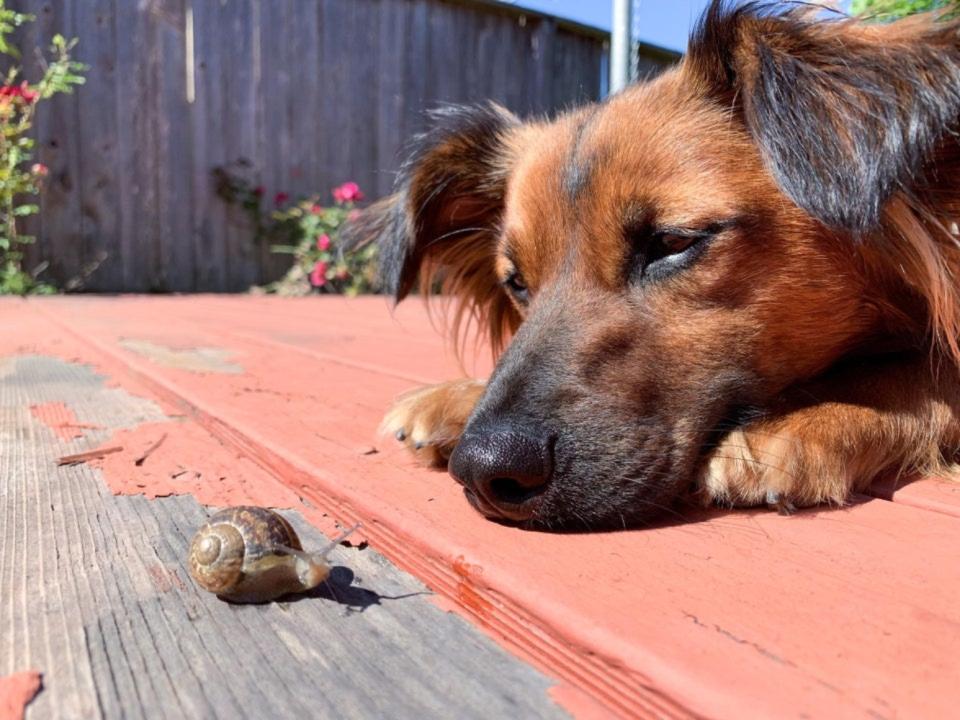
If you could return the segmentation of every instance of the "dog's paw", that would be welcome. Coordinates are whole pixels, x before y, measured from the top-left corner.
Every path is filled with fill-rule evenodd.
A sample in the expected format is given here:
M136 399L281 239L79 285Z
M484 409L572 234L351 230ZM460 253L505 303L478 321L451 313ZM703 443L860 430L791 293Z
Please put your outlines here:
M856 466L843 443L825 438L823 432L789 417L762 422L734 431L724 438L708 458L701 475L699 490L704 503L731 506L766 506L782 514L790 514L798 508L825 503L842 505L857 482Z
M381 423L380 432L392 436L406 445L421 463L432 466L445 466L462 433L473 408L485 389L485 383L477 380L460 380L415 389L399 397Z

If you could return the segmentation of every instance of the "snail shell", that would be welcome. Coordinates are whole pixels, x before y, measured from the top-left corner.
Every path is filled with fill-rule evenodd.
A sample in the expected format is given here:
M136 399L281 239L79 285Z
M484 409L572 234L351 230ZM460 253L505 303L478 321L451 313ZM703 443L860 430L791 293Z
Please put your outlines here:
M330 570L324 556L335 544L320 554L310 554L303 551L300 540L291 525L278 513L259 507L239 506L215 513L193 538L189 553L189 572L200 586L224 599L236 602L268 602L285 594L312 589L328 577Z

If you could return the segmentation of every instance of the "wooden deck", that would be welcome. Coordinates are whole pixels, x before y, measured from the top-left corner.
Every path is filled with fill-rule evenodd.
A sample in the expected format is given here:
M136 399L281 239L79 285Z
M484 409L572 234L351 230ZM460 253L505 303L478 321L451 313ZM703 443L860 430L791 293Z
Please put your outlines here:
M384 299L199 297L56 298L0 301L0 679L0 718L20 705L38 671L44 687L27 707L27 718L65 717L645 717L955 717L960 690L960 486L933 478L898 488L879 487L847 508L782 517L770 512L704 512L646 530L592 535L548 535L501 527L477 516L446 474L416 468L395 444L374 437L380 416L392 397L415 384L452 378L461 372L417 303L404 306L392 317ZM340 525L362 520L364 537L334 553L338 568L329 587L298 601L255 607L226 605L195 589L184 567L186 543L208 508L243 502L286 508L309 544L318 546ZM89 463L59 467L56 458L97 448L123 448Z

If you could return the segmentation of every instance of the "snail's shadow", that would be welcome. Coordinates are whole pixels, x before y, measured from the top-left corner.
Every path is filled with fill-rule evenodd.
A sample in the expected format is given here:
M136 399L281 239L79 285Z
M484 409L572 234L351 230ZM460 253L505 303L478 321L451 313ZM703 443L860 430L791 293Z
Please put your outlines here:
M430 595L431 593L422 591L393 596L383 595L367 588L353 584L356 577L354 571L344 566L335 566L331 568L329 577L317 587L309 591L284 597L279 602L287 604L319 599L332 600L347 608L348 612L362 612L373 606L380 606L383 601L399 600L420 595Z

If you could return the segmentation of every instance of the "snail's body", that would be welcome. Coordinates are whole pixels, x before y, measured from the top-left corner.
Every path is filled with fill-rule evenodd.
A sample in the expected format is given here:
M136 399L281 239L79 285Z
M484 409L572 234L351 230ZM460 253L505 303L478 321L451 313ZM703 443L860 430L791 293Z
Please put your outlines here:
M242 506L219 511L199 530L192 541L189 557L190 574L201 586L225 600L241 603L259 603L268 602L284 595L312 589L325 580L331 571L324 557L347 533L336 540L324 551L314 554L305 552L294 529L281 515L263 508Z

